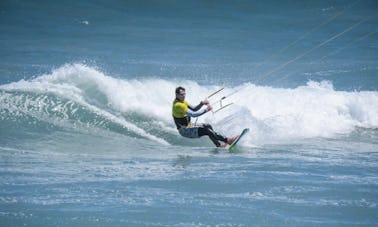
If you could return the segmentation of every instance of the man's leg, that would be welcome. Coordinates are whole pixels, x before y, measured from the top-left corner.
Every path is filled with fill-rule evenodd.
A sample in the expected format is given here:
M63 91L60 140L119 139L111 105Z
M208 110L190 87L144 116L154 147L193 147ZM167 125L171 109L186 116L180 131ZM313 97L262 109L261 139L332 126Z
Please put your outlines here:
M221 141L225 143L227 143L228 139L222 135L219 134L214 131L213 130L212 126L208 124L203 124L202 126L198 128L198 136L200 137L205 135L209 136L209 137L215 145L216 147L220 147L221 145L219 141Z
M180 135L184 137L191 138L198 138L199 136L198 131L199 127L182 127L184 128L180 128L179 131Z

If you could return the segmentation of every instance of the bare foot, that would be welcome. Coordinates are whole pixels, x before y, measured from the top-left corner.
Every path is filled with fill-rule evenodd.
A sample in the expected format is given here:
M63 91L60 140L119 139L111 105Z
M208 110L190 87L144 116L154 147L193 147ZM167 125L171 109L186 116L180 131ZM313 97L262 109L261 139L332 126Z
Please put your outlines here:
M229 145L231 145L239 136L240 135L235 135L237 136L234 136L230 138L228 138L227 143Z
M223 143L225 144L220 144L219 147L222 148L226 147L227 145L227 143Z

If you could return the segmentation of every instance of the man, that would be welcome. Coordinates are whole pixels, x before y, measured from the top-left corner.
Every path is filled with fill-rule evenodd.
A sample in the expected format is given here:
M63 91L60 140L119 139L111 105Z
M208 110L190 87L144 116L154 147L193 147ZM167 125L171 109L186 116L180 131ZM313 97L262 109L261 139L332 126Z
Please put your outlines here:
M227 138L215 132L210 124L206 124L194 125L191 122L191 117L198 117L210 111L212 108L208 100L201 101L198 105L194 107L189 104L185 99L186 94L185 92L185 88L181 87L177 87L175 91L176 97L173 102L172 113L175 123L180 135L184 137L191 138L197 138L207 135L212 141L216 147L224 147L228 144L229 145L239 136L235 136L231 138ZM205 109L201 109L205 105L208 107ZM221 145L220 141L225 142Z

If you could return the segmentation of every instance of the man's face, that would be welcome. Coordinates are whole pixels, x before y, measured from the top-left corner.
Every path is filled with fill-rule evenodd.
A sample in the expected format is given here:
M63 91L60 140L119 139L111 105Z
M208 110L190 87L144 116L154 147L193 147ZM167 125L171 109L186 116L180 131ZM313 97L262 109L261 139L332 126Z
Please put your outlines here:
M181 101L184 101L185 99L185 94L186 96L185 90L179 90L179 93L176 94L176 98Z

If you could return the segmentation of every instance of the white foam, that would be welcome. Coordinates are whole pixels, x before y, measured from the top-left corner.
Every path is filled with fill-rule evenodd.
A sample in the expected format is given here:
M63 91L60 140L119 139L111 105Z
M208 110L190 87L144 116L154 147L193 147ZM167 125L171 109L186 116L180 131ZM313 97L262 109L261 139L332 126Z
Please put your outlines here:
M55 69L51 75L43 75L31 81L25 81L23 80L19 82L1 86L2 89L10 91L15 90L39 92L40 93L51 93L73 100L95 113L103 117L128 129L141 136L165 145L169 144L164 140L148 133L134 124L105 110L95 106L87 102L88 97L85 96L85 92L81 86L82 84L96 82L97 85L102 85L102 83L109 84L108 80L112 82L114 81L103 74L87 66L79 64L74 65L66 65L56 70Z
M365 91L355 92L335 91L330 82L315 82L311 81L307 85L293 89L283 89L267 87L258 87L252 84L245 84L239 87L233 89L241 90L233 98L236 103L232 109L227 111L222 111L222 116L218 118L218 122L225 121L228 128L236 124L245 127L250 127L256 140L290 140L294 138L329 137L339 134L350 133L355 127L372 128L378 128L378 93ZM239 117L233 119L232 123L228 121L229 115L238 115Z
M214 103L225 95L235 93L223 100L224 105L233 101L233 106L224 109L213 115L209 113L199 118L198 122L210 122L216 130L228 135L232 135L240 132L242 128L249 127L251 131L248 138L244 140L244 145L288 141L296 139L319 137L332 137L339 134L346 134L351 132L357 127L372 129L378 128L378 91L356 91L352 92L336 91L333 87L331 82L326 81L318 82L310 81L306 85L291 89L258 86L248 83L235 87L227 87L219 94L212 97L210 101ZM10 90L17 89L44 92L50 92L69 98L86 106L93 111L147 138L165 143L162 139L150 134L119 116L123 113L134 113L152 118L162 126L162 130L174 133L175 129L171 115L171 107L174 96L174 91L177 86L184 86L187 91L187 100L194 105L219 88L221 86L203 86L193 81L181 80L166 80L153 78L147 79L121 79L108 76L96 69L82 64L69 64L54 70L51 74L43 75L31 81L23 81L1 86L1 89ZM99 98L105 98L104 106L96 105Z

